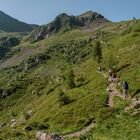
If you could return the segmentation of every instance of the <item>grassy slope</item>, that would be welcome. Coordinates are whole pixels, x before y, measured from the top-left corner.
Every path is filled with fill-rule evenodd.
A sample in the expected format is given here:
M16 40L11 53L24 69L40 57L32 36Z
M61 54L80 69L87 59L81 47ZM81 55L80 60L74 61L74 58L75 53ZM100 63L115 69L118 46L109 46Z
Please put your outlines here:
M0 71L0 82L1 88L6 89L10 88L13 85L18 85L20 88L12 95L5 99L1 100L1 108L5 108L0 113L0 122L4 122L9 123L11 119L16 118L17 120L23 118L28 110L33 110L33 115L25 124L19 125L13 132L8 125L0 129L0 137L11 140L20 139L27 140L30 136L30 139L34 139L35 132L39 128L35 128L30 133L23 130L24 126L35 124L36 121L39 124L49 125L48 131L54 132L62 134L75 131L87 125L90 121L95 119L97 123L96 128L91 133L86 136L77 139L96 139L105 140L120 139L124 140L133 139L139 139L139 129L140 131L139 123L140 121L139 114L133 117L128 113L124 113L123 110L127 103L119 98L114 99L117 105L113 108L107 108L105 105L107 99L107 95L105 91L106 87L106 80L97 71L98 64L90 58L88 58L81 64L76 64L72 66L73 71L74 71L76 87L71 89L65 90L66 86L63 77L69 65L62 56L58 56L54 59L52 59L31 69L25 73L25 71L19 72L15 70ZM140 23L135 23L131 32L126 31L129 27L122 32L120 28L120 23L116 24L111 27L108 27L103 30L116 31L116 33L107 34L103 42L106 41L103 45L103 65L107 70L108 61L108 57L112 54L117 63L118 74L121 81L124 79L128 80L130 87L130 94L133 95L140 96L140 93L135 92L139 90L140 76L139 66L140 55L140 32L135 29ZM95 33L89 33L77 31L73 31L64 34L52 37L50 39L39 42L41 46L52 45L64 43L66 44L69 40L86 40ZM73 100L73 102L60 108L58 98L62 89L68 97ZM81 86L80 87L77 79L81 76L84 80L80 82ZM57 77L62 80L57 81ZM54 78L50 79L52 75ZM123 25L127 23L122 23Z
M104 50L105 56L107 56L111 54L113 54L116 60L118 69L118 76L120 77L120 81L127 80L129 84L130 88L129 93L131 96L135 96L139 97L140 95L139 89L140 87L140 64L139 66L140 58L140 32L133 30L140 24L138 23L132 28L132 32L119 35L109 41L109 44L113 44L113 46L108 48L106 47ZM114 140L112 139L119 140L128 140L128 139L132 140L132 139L136 140L140 139L139 134L140 127L139 126L140 118L139 120L140 114L140 113L134 116L129 115L134 112L133 111L133 110L127 113L124 113L124 109L127 104L126 102L118 97L114 100L116 105L114 108L114 114L106 118L101 118L101 121L102 120L94 131L88 136L85 136L92 140L94 139L96 140L100 139L101 140ZM85 137L81 138L85 140ZM105 62L108 60L104 60ZM121 87L118 88L121 89Z

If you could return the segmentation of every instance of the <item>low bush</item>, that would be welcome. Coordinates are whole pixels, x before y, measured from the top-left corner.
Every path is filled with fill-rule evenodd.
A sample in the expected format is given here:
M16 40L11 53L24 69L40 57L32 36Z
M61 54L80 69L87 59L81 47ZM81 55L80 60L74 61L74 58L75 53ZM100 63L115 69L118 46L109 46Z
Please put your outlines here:
M59 99L58 99L60 107L61 106L63 106L68 104L72 102L74 100L71 99L66 95L65 94L62 90L59 94Z

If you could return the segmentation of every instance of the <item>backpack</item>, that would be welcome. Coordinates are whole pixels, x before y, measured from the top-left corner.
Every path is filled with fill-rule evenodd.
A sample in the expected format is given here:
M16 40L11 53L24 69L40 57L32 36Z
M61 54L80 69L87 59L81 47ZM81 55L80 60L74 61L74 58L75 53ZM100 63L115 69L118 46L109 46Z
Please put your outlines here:
M125 81L123 84L123 88L125 89L129 89L128 83Z

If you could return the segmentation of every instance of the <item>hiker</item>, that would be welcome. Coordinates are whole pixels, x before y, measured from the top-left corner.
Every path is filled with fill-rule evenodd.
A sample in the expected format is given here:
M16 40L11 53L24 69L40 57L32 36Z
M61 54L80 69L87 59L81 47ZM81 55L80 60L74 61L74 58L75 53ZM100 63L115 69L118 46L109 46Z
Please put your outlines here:
M110 77L115 78L117 77L116 73L114 69L110 69L108 73Z
M112 69L111 70L110 68L108 72L110 78L112 75Z
M110 69L108 73L109 75L109 79L108 80L111 84L111 82L115 82L116 80L117 75L114 69Z
M113 84L116 80L117 79L112 76L108 78L109 84L113 82Z
M101 65L100 67L99 65L98 69L101 73L102 70Z
M128 96L128 92L127 94L129 87L127 81L123 81L123 94L126 99Z
M112 78L114 78L114 80L117 76L116 72L114 71L112 74Z

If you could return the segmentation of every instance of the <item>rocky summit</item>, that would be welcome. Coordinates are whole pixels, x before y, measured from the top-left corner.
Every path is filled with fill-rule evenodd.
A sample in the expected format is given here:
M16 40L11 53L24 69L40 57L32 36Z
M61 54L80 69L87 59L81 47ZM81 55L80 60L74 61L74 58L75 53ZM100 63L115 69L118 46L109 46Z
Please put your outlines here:
M54 21L53 21L46 25L41 26L35 29L31 34L29 38L30 41L33 42L41 40L45 38L47 38L53 34L59 31L65 32L74 29L79 28L87 30L91 30L93 29L95 30L100 27L109 22L110 21L106 19L101 15L95 12L89 11L79 16L70 16L65 13L63 13L57 16Z

